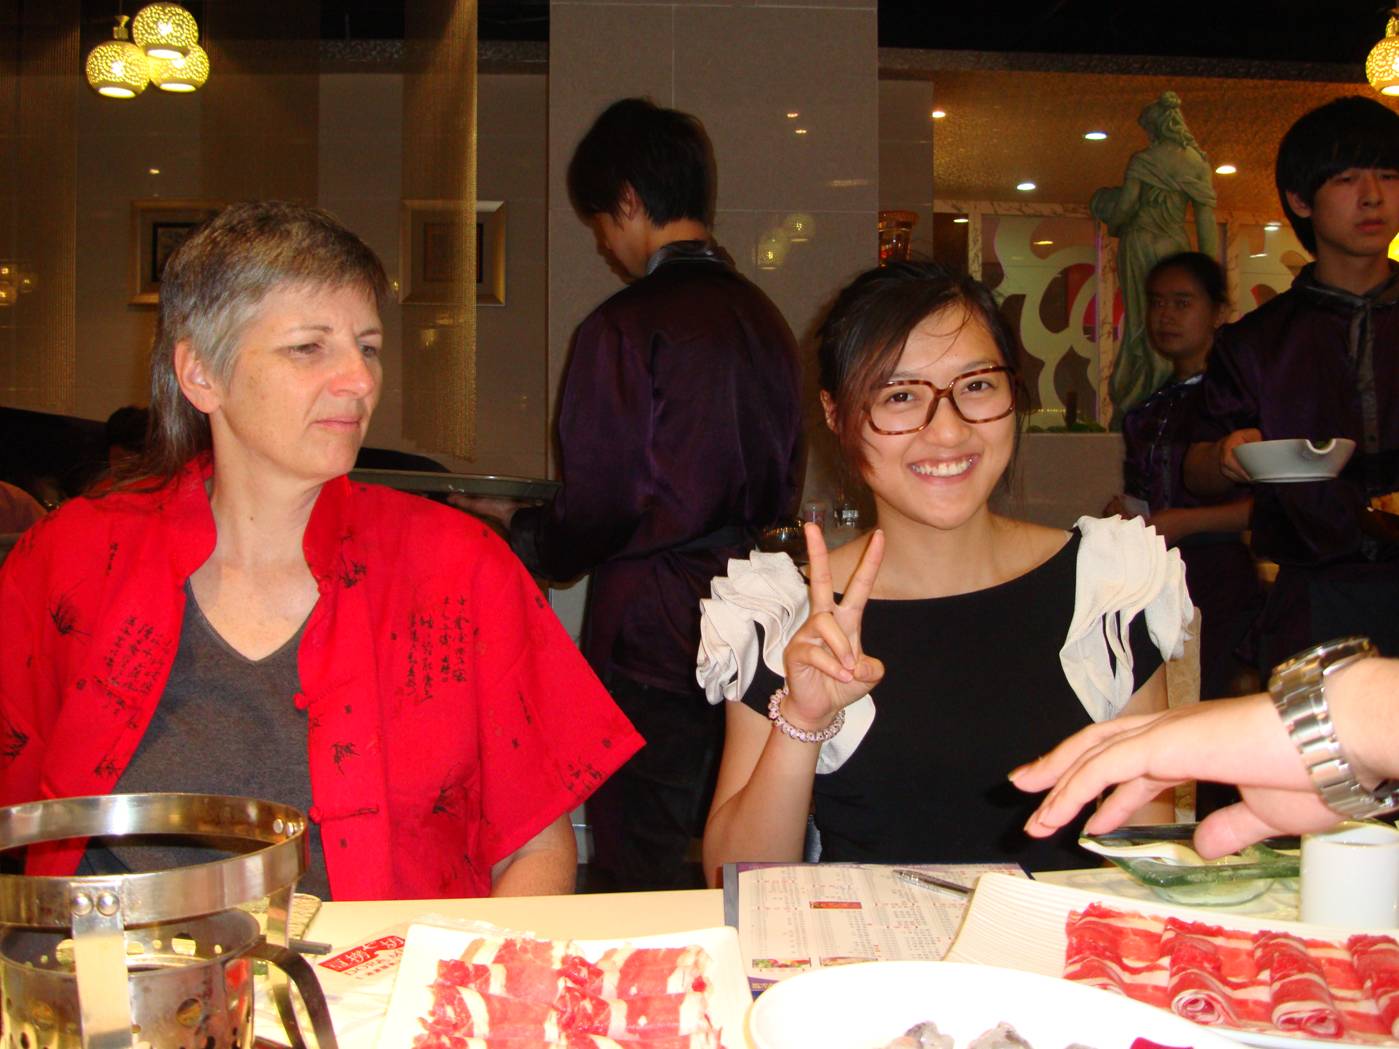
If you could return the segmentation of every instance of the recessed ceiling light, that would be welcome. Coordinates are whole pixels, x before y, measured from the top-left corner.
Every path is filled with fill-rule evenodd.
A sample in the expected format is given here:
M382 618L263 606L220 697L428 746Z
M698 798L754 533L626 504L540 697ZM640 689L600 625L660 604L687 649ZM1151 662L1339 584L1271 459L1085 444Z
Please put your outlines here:
M1270 232L1275 232L1280 230L1281 226L1280 222L1274 221L1272 222L1264 223L1263 230Z
M968 224L970 219L966 216L958 216L952 220L954 224Z
M1054 244L1053 239L1041 239L1031 242L1036 246L1049 246Z
M1251 253L1248 258L1267 258L1267 252L1259 252L1257 253Z
M1015 187L1018 191L1027 192L1035 190L1037 187L1036 183L1032 181L1027 180L1019 183Z
M799 112L793 111L785 113L788 119L795 119L799 116Z
M944 119L947 115L945 110L939 108L931 111L930 118L936 120Z
M1090 130L1083 135L1084 139L1091 141L1100 141L1108 139L1108 135L1105 131L1099 130Z
M152 167L147 170L150 175L160 175L160 168Z
M803 128L794 128L794 134L799 135L807 135L807 129Z
M1235 165L1228 163L1218 165L1215 169L1215 173L1221 175L1231 175L1236 173L1237 169Z

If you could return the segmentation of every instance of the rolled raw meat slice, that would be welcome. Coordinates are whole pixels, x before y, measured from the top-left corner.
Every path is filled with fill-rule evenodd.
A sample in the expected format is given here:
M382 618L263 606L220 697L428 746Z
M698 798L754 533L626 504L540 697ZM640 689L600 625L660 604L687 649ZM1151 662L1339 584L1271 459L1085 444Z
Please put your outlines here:
M1114 911L1099 904L1093 904L1084 912L1071 914L1066 924L1066 941L1065 978L1118 993L1163 1007L1167 1006L1165 969L1160 960L1160 921Z
M1345 1031L1344 1023L1329 991L1320 965L1309 954L1303 941L1289 933L1263 932L1256 937L1254 950L1260 980L1265 979L1270 989L1271 1021L1281 1031L1302 1033L1329 1040L1339 1039Z
M567 984L559 971L541 966L531 962L518 961L510 965L496 963L486 964L467 963L458 959L438 962L438 980L460 987L469 987L485 994L553 1004Z
M1232 989L1220 978L1222 964L1217 948L1209 937L1218 930L1211 927L1170 919L1162 936L1161 948L1168 965L1167 994L1171 1009L1179 1015L1198 1023L1209 1025L1239 1025L1239 1019L1234 1006Z
M461 956L462 961L478 964L500 964L508 966L520 964L534 965L556 970L563 968L565 958L576 953L573 944L567 941L542 940L524 936L486 937L475 939L466 947Z
M1347 944L1357 973L1378 1010L1381 1023L1394 1037L1399 1038L1399 944L1392 937L1373 935L1357 935L1349 938Z
M429 1035L483 1037L494 1041L499 1038L557 1041L560 1035L557 1010L547 1004L485 994L475 990L446 984L435 984L433 988L434 1001L431 1013L421 1022Z
M707 1012L707 995L695 992L662 995L640 996L624 1000L608 1000L576 992L565 992L561 1023L565 1030L578 1033L603 1035L620 1040L629 1039L686 1036L712 1028Z
M566 1035L565 1049L722 1049L717 1028L709 1027L686 1035L637 1039L615 1039L602 1035L571 1033Z
M591 978L585 988L591 994L608 999L626 999L641 996L682 993L688 991L704 991L710 983L711 958L702 947L692 945L678 948L639 948L628 946L609 949L591 968L587 975Z
M1162 926L1159 919L1115 910L1100 903L1092 903L1082 912L1071 913L1066 927L1071 955L1077 943L1081 950L1109 958L1128 970L1151 968L1157 964L1161 953Z

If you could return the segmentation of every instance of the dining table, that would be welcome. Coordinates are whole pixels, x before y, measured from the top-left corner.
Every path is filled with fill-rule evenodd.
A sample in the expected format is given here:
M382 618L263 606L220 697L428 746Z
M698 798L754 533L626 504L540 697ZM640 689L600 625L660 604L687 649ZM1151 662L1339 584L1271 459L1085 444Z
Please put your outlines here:
M503 928L527 931L546 937L564 939L612 939L680 932L723 925L723 891L707 889L599 894L461 899L366 901L329 901L321 905L305 934L306 939L329 944L332 952L384 929L430 914L451 918L485 921Z

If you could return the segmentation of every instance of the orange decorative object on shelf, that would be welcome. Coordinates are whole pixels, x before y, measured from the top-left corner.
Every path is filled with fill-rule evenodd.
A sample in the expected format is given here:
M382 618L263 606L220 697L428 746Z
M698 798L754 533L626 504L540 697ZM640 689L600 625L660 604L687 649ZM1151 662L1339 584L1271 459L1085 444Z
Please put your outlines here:
M882 266L894 261L906 261L909 257L911 241L911 232L918 219L917 213L903 210L884 210L879 212L879 264Z

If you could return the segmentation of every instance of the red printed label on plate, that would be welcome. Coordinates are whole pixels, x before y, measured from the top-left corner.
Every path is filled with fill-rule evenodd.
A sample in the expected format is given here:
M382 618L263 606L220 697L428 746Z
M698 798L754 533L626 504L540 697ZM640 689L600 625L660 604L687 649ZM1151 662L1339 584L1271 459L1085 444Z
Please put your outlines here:
M360 979L374 978L393 969L402 957L405 941L402 936L392 934L383 936L359 945L319 962L319 966Z

